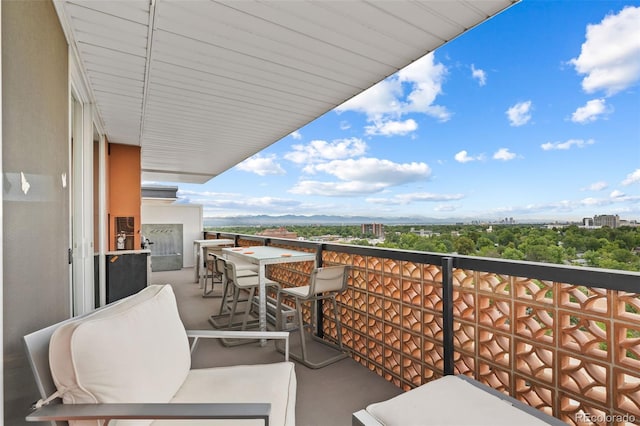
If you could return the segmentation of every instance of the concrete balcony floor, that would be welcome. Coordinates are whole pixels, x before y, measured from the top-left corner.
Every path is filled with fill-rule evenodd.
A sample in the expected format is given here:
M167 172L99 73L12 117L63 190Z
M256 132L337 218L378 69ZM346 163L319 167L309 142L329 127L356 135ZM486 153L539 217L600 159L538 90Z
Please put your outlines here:
M351 424L351 414L369 404L390 398L402 392L399 388L361 365L349 357L320 369L311 369L296 362L297 387L296 424L300 426L347 426ZM193 282L194 272L191 267L176 271L152 272L152 284L171 284L176 295L179 311L186 329L213 329L208 320L211 314L218 313L220 298L204 298L198 284ZM262 348L257 342L233 347L226 347L217 341L203 339L194 355L192 364L194 368L243 364L253 364L283 361L283 355L276 350L272 341Z

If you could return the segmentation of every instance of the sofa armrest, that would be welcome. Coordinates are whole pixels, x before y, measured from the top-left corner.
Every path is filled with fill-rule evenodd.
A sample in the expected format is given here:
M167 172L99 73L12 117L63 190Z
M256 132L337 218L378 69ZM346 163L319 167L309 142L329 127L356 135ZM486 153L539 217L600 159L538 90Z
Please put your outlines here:
M37 409L27 416L26 420L30 422L82 420L105 420L105 426L113 419L159 419L168 420L224 419L229 420L238 419L261 419L268 426L271 404L266 403L143 403L119 404L57 404L47 405Z
M197 345L200 338L236 339L266 339L285 340L285 361L289 361L289 332L283 331L240 331L218 330L186 330L188 338L194 338L191 347L191 352L193 353Z
M357 412L352 413L352 426L382 426L382 424L380 423L364 409Z

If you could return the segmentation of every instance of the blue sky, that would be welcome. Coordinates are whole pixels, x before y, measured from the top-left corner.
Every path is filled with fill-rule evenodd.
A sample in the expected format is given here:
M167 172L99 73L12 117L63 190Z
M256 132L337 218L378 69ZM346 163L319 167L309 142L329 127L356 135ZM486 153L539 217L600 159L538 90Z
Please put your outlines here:
M263 214L407 216L496 220L507 216L519 221L543 219L576 220L598 214L618 214L624 219L640 219L640 1L573 0L557 1L525 0L423 58L204 185L178 184L181 201L204 205L204 217Z

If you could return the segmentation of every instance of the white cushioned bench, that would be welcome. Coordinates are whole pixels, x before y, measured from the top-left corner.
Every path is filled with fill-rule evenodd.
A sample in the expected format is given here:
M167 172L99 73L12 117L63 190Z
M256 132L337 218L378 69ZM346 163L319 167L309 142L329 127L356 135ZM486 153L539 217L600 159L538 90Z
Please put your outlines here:
M265 424L265 418L270 425L293 425L295 421L296 379L293 362L284 362L267 364L191 369L191 352L200 337L245 337L284 338L288 346L287 333L258 332L186 331L180 319L173 290L170 285L153 285L136 294L83 317L69 320L44 330L50 337L48 362L52 380L64 404L51 407L44 406L26 418L32 421L42 420L42 410L60 410L68 404L91 404L96 412L113 407L116 414L110 418L135 420L114 420L109 425L145 426L158 423L162 425L184 425L185 421L176 419L174 411L181 411L199 420L189 420L188 425L246 425ZM38 344L44 340L37 332L24 338L37 377L46 375L46 368L38 365ZM177 404L164 411L149 415L146 411L166 403ZM98 425L97 420L74 420L71 425ZM131 412L122 414L122 403L142 405L129 407ZM266 407L266 415L253 413ZM76 419L108 418L104 417L72 417ZM190 351L189 336L195 341ZM42 394L48 391L39 385Z
M475 426L530 426L567 425L565 423L498 391L465 376L454 376L450 375L430 382L385 401L372 404L353 414L352 421L353 426Z

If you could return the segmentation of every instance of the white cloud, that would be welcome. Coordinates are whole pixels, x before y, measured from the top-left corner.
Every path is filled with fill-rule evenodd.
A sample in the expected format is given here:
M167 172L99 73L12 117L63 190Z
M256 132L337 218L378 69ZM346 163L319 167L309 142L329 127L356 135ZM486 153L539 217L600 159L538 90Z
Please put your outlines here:
M636 203L640 200L640 196L635 196L627 195L620 191L614 189L609 195L609 197L601 198L596 198L590 197L580 200L579 204L591 207L596 206L604 206L616 204L632 203Z
M434 211L441 212L452 212L458 209L457 208L457 207L451 204L447 204L443 205L440 205L434 208Z
M373 193L381 191L387 187L384 183L370 183L353 181L345 182L328 182L308 180L304 180L297 183L289 192L301 195L315 195L328 196L347 197Z
M531 118L531 114L532 102L530 101L520 102L509 108L506 112L508 118L511 126L516 127L521 126L529 122Z
M476 69L474 64L472 64L471 67L472 74L472 78L478 80L478 84L481 86L485 86L486 84L486 74L484 70L480 69Z
M598 24L591 24L586 27L586 41L582 44L580 56L569 61L575 68L578 73L585 76L582 82L582 87L585 92L590 93L602 90L609 96L630 87L640 80L640 16L640 7L627 6L617 14L609 14Z
M468 155L468 152L465 150L458 152L454 157L456 161L463 163L474 161L474 158Z
M442 107L433 105L437 96L442 93L442 84L447 72L446 67L440 63L435 63L433 52L414 62L398 72L397 75L400 81L411 85L411 92L407 95L404 107L404 112L413 112L424 113L435 117L442 121L449 120L449 115Z
M347 196L376 193L390 187L427 179L431 173L430 168L424 163L395 163L391 161L373 158L360 158L358 159L336 160L324 163L308 165L303 171L312 174L324 173L339 180L337 181L301 180L289 191L296 194L337 196Z
M351 128L351 124L348 122L344 120L340 122L340 129L343 130L349 130L347 129Z
M249 214L256 211L277 212L298 211L301 204L298 200L274 197L250 197L245 194L202 191L179 190L178 193L181 198L190 203L202 205L206 214L217 214L221 213L230 214Z
M589 198L581 199L580 203L587 206L595 206L604 204L604 200L591 197L587 197Z
M640 183L640 169L636 169L636 170L629 174L627 176L622 182L622 184L626 186L630 185L634 183Z
M404 121L391 121L393 120L379 122L375 120L373 125L367 126L365 128L365 133L368 135L382 135L386 136L401 135L405 135L414 131L418 128L418 124L412 119L408 119Z
M618 190L615 190L610 193L609 197L613 199L617 199L625 197L625 195L622 191Z
M512 160L516 158L516 154L510 152L508 148L501 148L496 152L494 154L492 159L506 161Z
M397 77L391 77L378 83L347 101L336 108L336 112L353 111L364 113L371 120L379 120L388 115L397 116L401 116L401 103L400 99L403 94L402 84Z
M272 210L277 208L290 207L295 207L301 204L297 200L274 197L250 197L244 198L241 196L234 200L225 200L224 208L225 207L235 206L244 209L244 211L248 213L256 210L257 209L263 209L267 208Z
M554 213L571 213L575 216L576 213L582 215L592 213L594 208L601 208L607 206L612 206L606 211L615 212L637 212L637 204L640 200L640 195L636 196L625 195L618 191L614 191L607 196L601 198L589 197L578 200L562 200L536 204L536 203L520 206L499 207L492 210L494 214L504 215L508 214L512 216L539 214L550 215Z
M390 122L399 122L404 115L412 113L421 113L435 118L441 121L447 121L451 115L445 107L434 104L436 99L442 92L442 86L447 70L443 64L435 62L432 52L417 60L392 76L380 82L337 107L335 112L354 111L366 114L368 121L374 123L368 131L394 127L385 125Z
M286 173L284 169L278 163L275 155L269 155L265 156L258 154L245 160L237 165L237 169L247 172L254 173L260 176L273 175L282 175Z
M479 161L484 159L484 155L482 154L481 154L477 156L470 156L466 150L463 150L454 155L454 159L459 162L461 163L465 163L473 161Z
M305 164L314 163L327 160L333 160L360 156L364 154L367 148L366 143L358 138L347 138L345 139L337 139L330 142L322 140L314 140L305 145L299 144L291 146L292 150L284 155L284 158L298 164Z
M459 200L465 197L463 194L444 194L422 193L409 193L407 194L400 194L387 198L367 198L366 201L372 203L386 205L396 205L400 204L405 205L417 202L438 202Z
M608 185L607 183L603 181L599 181L599 182L592 183L587 189L593 191L600 191L605 189L609 186Z
M323 172L334 176L342 180L349 181L349 180L365 182L384 182L388 186L426 179L431 173L430 168L424 163L395 163L389 160L373 158L361 158L357 159L337 160L310 166L315 172Z
M575 146L575 147L582 148L588 145L592 145L596 142L592 139L585 140L581 139L571 139L564 142L548 142L541 145L541 148L546 151L553 150L568 150Z
M588 101L585 106L577 108L577 110L572 114L571 121L582 124L595 121L601 116L612 111L607 108L605 99L594 99Z
M290 134L290 135L293 139L298 140L302 139L302 135L299 131L295 131Z

